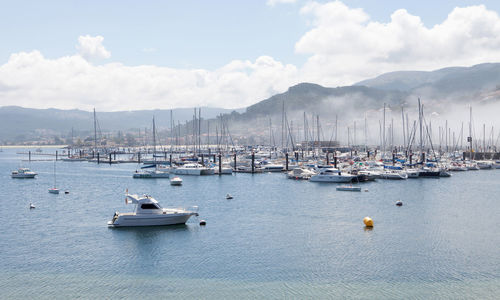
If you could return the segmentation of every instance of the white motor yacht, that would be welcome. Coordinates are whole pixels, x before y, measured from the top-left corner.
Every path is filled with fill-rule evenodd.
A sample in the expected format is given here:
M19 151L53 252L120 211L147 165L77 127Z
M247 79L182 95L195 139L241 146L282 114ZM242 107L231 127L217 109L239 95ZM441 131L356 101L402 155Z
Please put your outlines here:
M468 169L466 165L461 163L456 162L452 162L448 167L449 171L467 171Z
M143 170L137 171L133 174L133 178L169 178L169 174L168 172L157 169L153 169L155 170Z
M381 179L398 180L404 180L408 178L408 174L404 171L391 170L387 170L383 172L382 172L380 176Z
M182 185L183 180L179 177L176 176L171 179L170 180L170 184L174 186L178 186Z
M193 164L185 164L176 168L172 168L170 169L170 173L178 175L213 175L216 171L212 168L205 167L201 165L196 163L191 163Z
M490 161L477 161L477 165L479 168L480 169L493 169L494 162Z
M284 166L282 164L266 163L261 163L260 166L263 172L281 172L284 170Z
M32 171L28 168L19 168L18 170L14 171L12 171L11 176L13 178L36 178L34 177L38 174L37 173Z
M287 173L287 178L291 179L302 180L307 180L311 178L312 176L316 174L315 172L307 168L301 167L297 167Z
M478 170L480 169L477 163L475 162L468 161L470 162L466 162L466 166L468 170Z
M406 171L408 178L418 178L420 173L421 172L417 169L406 169Z
M352 180L357 177L356 176L351 174L345 173L343 173L337 169L331 168L323 168L319 173L315 175L311 176L309 180L315 182L322 182L343 183L347 183L352 182Z
M124 213L115 212L112 220L108 222L108 226L113 227L138 226L151 226L166 225L185 224L192 215L198 216L197 212L180 208L162 208L156 199L148 195L141 196L128 194L127 191L125 200L128 205L130 203L135 204L134 212Z

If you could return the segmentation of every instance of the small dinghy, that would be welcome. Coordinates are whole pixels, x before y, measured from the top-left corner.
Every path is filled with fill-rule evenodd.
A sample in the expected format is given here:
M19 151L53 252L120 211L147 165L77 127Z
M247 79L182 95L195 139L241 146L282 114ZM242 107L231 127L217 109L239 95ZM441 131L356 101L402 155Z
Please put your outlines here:
M34 209L35 207L35 205L31 203L30 203L29 207L30 209Z
M228 193L227 195L226 193L226 199L229 199L227 200L232 199L233 199L233 196Z
M49 191L49 193L54 194L59 194L59 189L58 189L54 187L55 188L51 188L47 191Z
M361 187L357 186L345 185L341 186L339 186L335 189L338 191L355 191L359 192L361 191Z
M174 186L178 186L182 185L183 180L179 177L174 177L170 180L170 184Z

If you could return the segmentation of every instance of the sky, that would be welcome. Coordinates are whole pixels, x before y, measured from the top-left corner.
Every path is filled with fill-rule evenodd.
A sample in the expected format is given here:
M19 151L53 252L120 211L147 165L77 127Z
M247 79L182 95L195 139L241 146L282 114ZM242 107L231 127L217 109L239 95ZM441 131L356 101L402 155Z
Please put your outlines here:
M25 1L0 1L0 106L11 105L38 108L54 108L110 111L204 106L230 108L242 108L287 90L291 86L301 82L311 82L330 87L348 85L388 72L402 70L421 70L428 71L451 66L469 66L480 63L500 61L500 1L386 1L364 0L321 1L281 0L223 1L154 1L150 0L136 1Z

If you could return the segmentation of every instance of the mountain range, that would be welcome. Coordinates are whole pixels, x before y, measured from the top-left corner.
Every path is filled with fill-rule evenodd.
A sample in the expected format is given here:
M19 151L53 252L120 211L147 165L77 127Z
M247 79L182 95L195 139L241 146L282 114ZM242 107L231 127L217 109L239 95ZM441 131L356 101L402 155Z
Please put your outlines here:
M410 106L415 104L417 97L423 98L427 106L438 112L449 110L451 104L472 103L480 105L486 105L500 102L500 63L487 63L469 67L453 67L430 71L402 71L386 73L374 78L362 81L350 86L332 88L310 83L301 83L291 87L284 93L274 95L244 109L232 110L217 108L201 108L202 118L209 119L223 114L236 123L255 122L264 118L276 118L281 115L283 108L290 116L305 112L328 116L338 115L345 119L357 115L362 115L366 112L379 110L385 102L388 106ZM41 134L50 134L67 133L73 129L79 131L91 131L93 127L93 116L92 112L78 110L34 109L9 106L0 108L0 140L13 139L20 136L35 136ZM170 128L170 110L141 110L143 111L97 112L97 119L102 130L113 131L151 127L151 119L154 114L159 127ZM183 123L192 119L193 108L173 109L174 120Z

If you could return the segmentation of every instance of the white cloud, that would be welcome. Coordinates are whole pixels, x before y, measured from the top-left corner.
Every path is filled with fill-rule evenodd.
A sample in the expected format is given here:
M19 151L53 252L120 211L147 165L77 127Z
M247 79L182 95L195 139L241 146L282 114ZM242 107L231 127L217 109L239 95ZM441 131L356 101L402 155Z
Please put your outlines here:
M230 108L238 108L247 106L264 99L276 93L285 91L290 85L297 82L297 68L291 65L285 65L267 56L258 57L255 62L235 60L214 71L198 69L177 69L153 66L142 66L132 67L117 63L94 65L79 55L68 56L56 59L47 59L38 51L24 52L11 55L9 61L0 67L0 93L1 105L16 105L39 108L55 107L67 109L76 108L89 110L93 107L105 111L203 106L212 106Z
M429 28L424 25L419 17L402 10L394 11L388 24L371 20L369 15L361 9L350 8L339 1L322 4L311 2L302 8L300 12L310 20L311 27L295 45L296 53L310 55L303 67L282 63L268 56L261 56L254 61L234 60L215 70L187 68L179 69L154 66L127 66L120 63L92 64L93 59L110 57L110 52L102 45L103 37L79 36L78 54L49 60L37 51L14 53L5 64L0 66L0 105L17 105L40 108L52 107L89 109L93 107L105 111L203 106L234 108L244 107L283 91L293 84L306 81L331 86L350 84L386 72L400 70L429 70L443 67L500 61L500 19L497 13L487 9L482 5L454 9L442 23Z
M345 85L386 72L400 70L428 70L457 65L471 65L484 62L500 61L500 18L496 12L488 10L482 5L454 9L443 23L427 28L418 16L413 16L403 9L395 11L391 16L391 21L387 23L374 22L363 10L350 8L340 1L321 4L313 1L302 8L300 13L311 18L312 28L295 44L296 53L311 55L302 70L306 80L328 85Z
M102 44L104 38L101 36L97 36L93 37L89 35L79 36L78 41L79 45L77 47L81 56L87 59L92 59L94 58L103 59L110 58L111 54Z
M278 4L294 3L297 1L295 0L269 0L265 3L269 6L274 6Z

